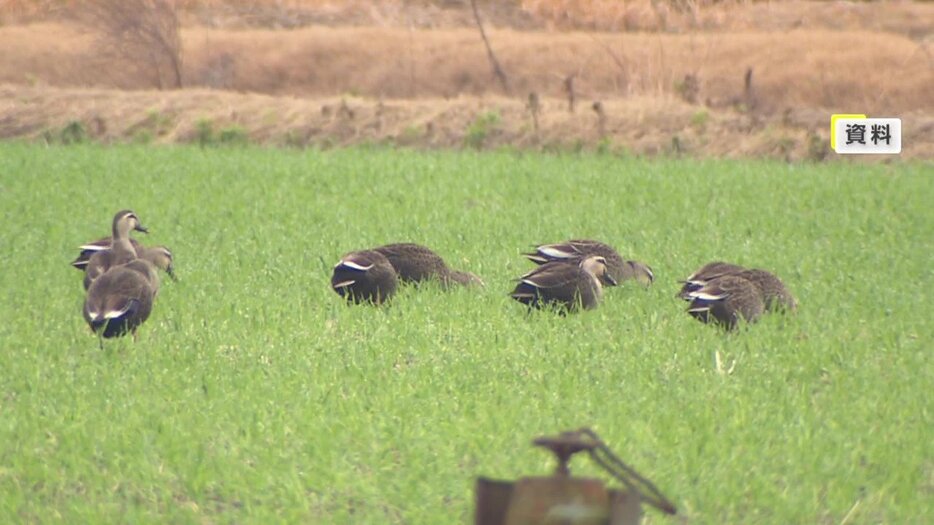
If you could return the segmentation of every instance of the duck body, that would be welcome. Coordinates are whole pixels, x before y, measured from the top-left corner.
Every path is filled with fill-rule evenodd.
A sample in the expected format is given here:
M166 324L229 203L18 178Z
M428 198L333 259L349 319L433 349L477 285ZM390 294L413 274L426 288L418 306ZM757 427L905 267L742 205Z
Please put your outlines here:
M797 308L797 302L785 285L778 277L767 271L759 269L752 269L739 272L735 274L748 280L756 286L760 292L765 303L766 311L772 312L779 311L795 311Z
M448 267L442 257L427 247L414 243L394 243L378 247L372 250L383 255L394 269L400 281L405 282L419 282L437 277L448 272Z
M756 322L765 311L765 303L761 291L749 280L743 277L727 274L710 280L700 287L688 293L691 303L687 310L690 315L701 322L719 324L730 330L734 329L738 323L742 319L749 323Z
M597 307L602 299L602 286L600 277L607 270L602 257L590 256L579 264L557 261L545 263L520 277L516 286L511 294L512 298L532 308L556 307L568 312Z
M604 286L613 286L627 280L635 280L645 285L650 284L654 281L654 274L649 266L637 261L626 260L611 246L605 243L590 239L574 239L559 243L537 245L534 252L524 254L528 259L538 264L545 264L551 262L559 262L578 263L588 256L599 256L605 258L607 271L606 275L612 278L613 283L606 279L601 280Z
M105 338L120 337L129 332L135 333L138 327L149 318L155 297L158 293L159 279L155 267L147 260L137 259L128 263L112 267L90 284L83 308L83 315L91 330Z
M111 250L109 244L112 238L108 238L81 246L82 252L71 264L80 270L85 271L92 257L97 254L106 254L101 256L109 259L104 263L96 263L94 267L108 267L129 262L131 258L125 256L120 260L112 260ZM156 268L167 273L172 280L177 280L174 270L174 255L168 247L160 246L144 247L134 239L130 239L138 258L145 259L152 263ZM85 275L85 289L87 289L94 277L89 277ZM95 249L88 249L93 245ZM94 272L99 274L99 269ZM108 245L99 244L104 242Z
M88 290L93 281L100 277L111 268L128 263L136 259L138 256L134 249L128 250L121 248L117 248L97 252L93 254L88 263L83 281L84 289Z
M75 268L81 271L85 271L92 256L96 253L104 251L109 251L113 241L113 237L107 237L79 246L80 252L78 256L70 264ZM143 249L139 242L130 237L129 242L137 253Z
M416 283L433 279L439 280L443 286L448 287L454 284L467 285L484 283L473 273L452 270L447 264L442 257L428 247L414 243L394 243L378 247L372 250L383 255L393 267L399 280L405 283Z
M708 282L716 278L726 275L738 273L746 270L746 268L738 265L721 261L713 261L703 266L694 272L682 282L682 288L676 296L684 300L691 301L690 293L699 290Z
M334 267L331 280L331 287L339 295L349 301L356 303L367 303L380 304L390 299L396 291L398 279L396 271L389 261L382 253L372 250L362 250L345 254Z

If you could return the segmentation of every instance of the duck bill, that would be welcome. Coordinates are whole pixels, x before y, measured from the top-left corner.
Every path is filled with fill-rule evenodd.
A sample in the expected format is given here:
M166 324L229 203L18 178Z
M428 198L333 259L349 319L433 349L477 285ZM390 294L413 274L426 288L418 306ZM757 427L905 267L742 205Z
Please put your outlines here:
M618 284L617 280L607 273L603 275L603 279L611 286L617 286Z
M173 281L177 283L178 279L174 271L174 267L173 266L169 266L166 270L166 272Z
M137 231L148 234L149 232L148 228L147 228L140 224L137 224L134 230Z

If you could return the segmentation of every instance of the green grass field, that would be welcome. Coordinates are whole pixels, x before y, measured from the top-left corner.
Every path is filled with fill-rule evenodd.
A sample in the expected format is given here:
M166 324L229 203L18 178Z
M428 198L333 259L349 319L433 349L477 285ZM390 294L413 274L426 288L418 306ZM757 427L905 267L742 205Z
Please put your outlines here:
M474 476L508 478L551 472L553 460L528 444L534 436L587 425L678 504L684 520L647 512L646 523L902 524L934 522L934 328L930 292L934 285L934 169L928 165L792 165L762 162L621 159L609 156L545 156L508 153L424 153L386 150L298 151L81 146L55 148L0 144L0 202L4 267L0 275L0 523L465 523L471 520ZM139 339L108 340L102 352L81 317L81 275L69 266L79 244L107 234L114 211L132 207L151 231L144 244L167 244L175 253L180 282L166 281ZM532 266L519 255L535 242L554 242L571 237L596 237L653 266L658 281L649 289L634 284L608 290L600 309L562 318L546 312L529 315L507 296L514 278ZM402 239L428 244L456 266L484 277L486 289L404 289L387 308L346 307L329 288L330 267L344 252ZM796 316L774 316L730 335L692 320L673 296L682 277L716 257L773 271L785 280L802 305ZM582 457L572 465L579 474L598 475L599 470ZM714 353L735 366L731 374L717 372Z

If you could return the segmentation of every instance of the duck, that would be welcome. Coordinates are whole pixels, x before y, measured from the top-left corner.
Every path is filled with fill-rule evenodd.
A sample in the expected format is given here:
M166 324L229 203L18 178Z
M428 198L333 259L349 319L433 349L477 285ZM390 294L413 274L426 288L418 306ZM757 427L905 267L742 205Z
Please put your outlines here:
M109 250L113 241L113 237L109 236L79 246L80 254L69 264L80 271L84 272L91 257L97 252ZM134 238L129 238L130 243L137 252L144 247Z
M138 327L149 318L155 298L159 289L159 277L155 266L147 260L137 258L126 263L113 266L90 283L83 307L83 316L91 330L101 338L113 338L132 333L135 341Z
M612 281L605 278L601 279L604 286L615 286L623 281L634 280L644 285L648 285L654 282L655 276L651 268L646 264L636 261L624 259L613 247L603 242L590 239L574 239L563 242L551 244L544 244L536 246L534 252L522 254L536 264L544 264L557 261L576 262L589 255L596 255L605 258L607 270L606 276L612 277Z
M654 282L655 278L653 270L647 265L641 262L632 260L625 260L614 272L608 265L608 271L611 276L615 273L614 280L618 282L629 280L633 280L644 286L649 286Z
M701 322L718 324L729 330L735 329L741 319L748 323L755 323L765 311L765 302L762 292L753 282L746 278L738 275L726 274L711 279L687 294L691 302L687 310L690 315Z
M166 272L173 281L177 281L177 277L174 272L174 258L171 250L167 247L162 245L149 247L143 246L131 237L130 241L137 253L138 258L147 259L158 269ZM108 238L81 246L82 251L78 258L70 264L83 272L86 268L91 256L96 253L109 250L110 236ZM105 241L109 244L97 244L104 242ZM95 248L88 248L93 245Z
M157 269L164 271L173 281L177 281L178 279L174 271L174 255L168 247L159 245L161 246L141 247L138 251L138 258L148 261Z
M552 305L567 313L582 309L592 309L598 306L602 298L602 282L607 281L615 284L614 278L608 274L606 261L604 257L596 255L585 256L579 263L555 261L545 263L520 277L516 286L511 294L512 298L530 307L541 308Z
M332 289L343 298L354 303L364 303L381 304L391 299L396 290L398 279L396 271L389 261L382 253L372 250L361 250L347 253L341 257L339 261L334 267L331 282Z
M681 281L682 287L676 296L687 301L692 301L690 293L703 287L707 282L720 276L737 273L747 269L742 266L722 261L714 261L706 264L692 273L683 281Z
M777 276L765 270L759 269L750 269L735 273L734 275L747 279L759 290L765 303L765 309L769 312L779 312L786 311L793 312L797 310L797 302L785 285Z
M446 289L455 284L464 286L475 285L484 286L483 281L473 273L463 271L451 270L442 257L428 247L414 243L405 242L403 243L393 243L373 248L373 251L380 253L387 259L394 269L399 280L405 283L417 283L428 280L437 279Z
M129 231L139 231L147 234L149 230L142 225L137 215L132 210L121 210L114 216L112 224L112 241L110 249L97 251L89 259L85 270L84 285L85 290L88 290L92 282L103 274L111 267L130 262L138 257L136 250L130 241Z

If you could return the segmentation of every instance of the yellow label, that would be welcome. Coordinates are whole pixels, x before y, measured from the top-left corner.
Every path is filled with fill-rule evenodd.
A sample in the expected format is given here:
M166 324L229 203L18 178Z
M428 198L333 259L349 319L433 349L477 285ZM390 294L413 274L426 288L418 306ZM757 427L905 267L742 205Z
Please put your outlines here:
M831 149L836 149L835 127L835 123L837 119L845 118L860 119L865 119L868 117L864 114L831 114L830 131L830 141Z

